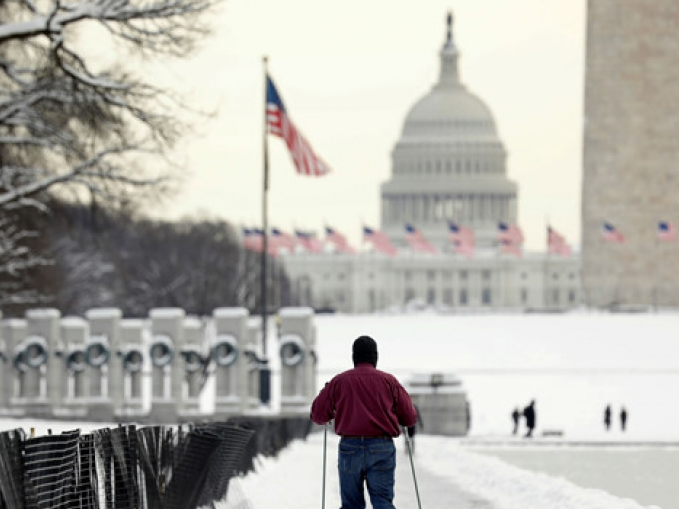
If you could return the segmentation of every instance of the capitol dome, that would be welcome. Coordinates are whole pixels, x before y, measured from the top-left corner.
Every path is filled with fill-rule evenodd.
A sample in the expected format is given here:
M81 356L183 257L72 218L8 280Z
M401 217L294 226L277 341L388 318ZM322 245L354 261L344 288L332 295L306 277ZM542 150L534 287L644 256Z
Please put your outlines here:
M432 91L421 99L412 107L405 120L402 132L402 138L429 138L433 136L452 137L459 138L464 137L472 139L492 141L499 141L494 119L488 106L479 98L470 92L461 83L433 87Z
M438 81L429 92L412 106L406 116L400 138L392 151L392 179L382 185L382 227L396 244L403 245L405 236L404 224L414 224L442 249L446 249L448 241L447 227L449 222L459 223L476 229L478 246L492 246L495 240L498 222L514 223L516 219L516 185L506 177L506 151L497 131L495 120L489 107L461 82L458 69L459 53L452 34L452 14L448 14L446 38L440 53L440 72Z
M407 115L403 126L402 139L411 137L422 138L440 137L474 139L480 141L499 141L493 116L488 106L461 83L458 70L459 53L452 37L452 15L449 15L447 37L440 54L441 68L439 80L429 93L416 102Z

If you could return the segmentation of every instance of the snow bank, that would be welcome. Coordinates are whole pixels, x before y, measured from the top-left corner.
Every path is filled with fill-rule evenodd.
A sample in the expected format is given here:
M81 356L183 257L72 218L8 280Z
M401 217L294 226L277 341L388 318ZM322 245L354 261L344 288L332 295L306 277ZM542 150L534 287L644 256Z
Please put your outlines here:
M496 509L641 509L645 507L632 500L620 498L601 490L582 488L562 478L553 477L546 474L523 470L508 464L502 460L462 450L454 440L423 436L418 436L418 464L440 475L444 473L447 478L465 489L491 502ZM652 509L658 506L647 506Z

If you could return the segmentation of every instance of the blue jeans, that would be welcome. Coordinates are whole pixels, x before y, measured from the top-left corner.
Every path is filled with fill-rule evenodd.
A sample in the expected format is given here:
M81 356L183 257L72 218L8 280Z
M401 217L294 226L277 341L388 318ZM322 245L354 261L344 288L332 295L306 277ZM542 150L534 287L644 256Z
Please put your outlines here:
M366 505L364 495L363 483L365 480L373 509L393 509L395 467L396 463L395 447L392 439L372 438L342 438L339 444L338 466L341 496L341 509L365 509Z

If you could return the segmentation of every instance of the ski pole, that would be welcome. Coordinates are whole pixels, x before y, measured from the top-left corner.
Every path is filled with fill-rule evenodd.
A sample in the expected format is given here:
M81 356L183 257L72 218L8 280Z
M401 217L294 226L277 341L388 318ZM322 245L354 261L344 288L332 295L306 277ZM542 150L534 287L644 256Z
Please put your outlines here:
M323 470L322 479L322 509L325 509L325 502L326 480L326 465L327 443L327 431L328 425L327 422L324 426L323 454L323 467L322 472Z
M405 438L411 466L412 473L416 495L419 509L422 509L421 503L417 481L415 471L412 452L411 447L410 439L407 430L405 426L403 426L403 431Z

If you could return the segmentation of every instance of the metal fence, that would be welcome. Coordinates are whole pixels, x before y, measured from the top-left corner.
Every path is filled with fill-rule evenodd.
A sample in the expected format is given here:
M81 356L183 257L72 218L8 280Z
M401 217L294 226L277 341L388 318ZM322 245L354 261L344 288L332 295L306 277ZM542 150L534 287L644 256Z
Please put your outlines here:
M99 429L86 434L77 430L31 438L21 428L0 433L0 509L189 509L201 507L214 507L216 503L226 499L231 479L254 470L256 456L274 456L293 440L306 437L311 428L308 417L294 417L250 418L242 417L224 422L194 423L178 426L154 426L140 427L129 425Z

